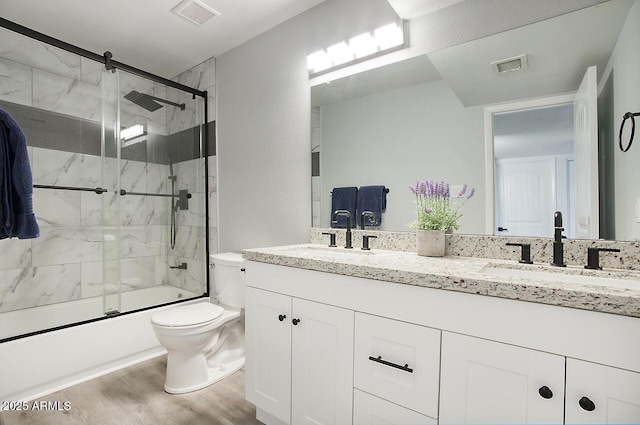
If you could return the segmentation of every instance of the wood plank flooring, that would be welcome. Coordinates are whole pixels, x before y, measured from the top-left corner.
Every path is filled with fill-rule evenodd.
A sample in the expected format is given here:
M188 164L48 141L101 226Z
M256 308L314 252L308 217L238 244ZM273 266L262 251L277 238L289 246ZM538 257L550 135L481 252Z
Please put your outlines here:
M261 424L255 417L255 407L244 400L244 370L239 371L223 380L199 391L178 395L169 395L163 391L166 365L166 356L162 356L60 391L37 400L39 406L41 401L48 402L48 408L55 408L57 400L60 410L32 410L34 401L29 402L29 411L0 411L0 425L6 425L244 425ZM64 410L64 401L69 403L68 410Z

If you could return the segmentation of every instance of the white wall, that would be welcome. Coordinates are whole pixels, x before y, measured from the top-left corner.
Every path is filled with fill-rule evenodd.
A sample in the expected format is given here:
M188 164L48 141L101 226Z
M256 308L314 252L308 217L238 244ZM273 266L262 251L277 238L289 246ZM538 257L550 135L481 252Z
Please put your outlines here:
M640 0L635 0L604 74L604 82L613 72L613 83L614 125L609 131L613 133L610 137L616 144L614 154L616 195L615 200L615 240L640 240L640 223L636 223L635 212L636 199L640 197L640 142L640 117L636 117L636 133L634 142L628 152L624 153L617 147L619 130L623 115L627 112L640 112L640 79L638 75L640 68L640 50L637 45L640 40ZM628 119L625 127L626 141L630 132L630 123Z
M407 224L415 219L414 198L407 186L418 180L442 180L452 185L466 184L477 189L477 195L464 206L460 233L484 233L485 210L484 199L484 155L483 108L465 108L443 80L392 90L321 107L321 163L322 199L321 226L329 227L331 200L329 194L333 187L383 184L389 188L387 211L383 214L381 230L409 231Z

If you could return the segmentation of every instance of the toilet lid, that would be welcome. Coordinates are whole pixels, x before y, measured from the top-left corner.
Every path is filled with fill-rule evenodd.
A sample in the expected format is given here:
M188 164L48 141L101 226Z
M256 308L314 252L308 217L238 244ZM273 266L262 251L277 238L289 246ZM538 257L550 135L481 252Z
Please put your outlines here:
M152 318L152 323L160 326L171 327L179 327L195 325L213 321L222 315L224 311L222 307L206 302L194 304L174 308L170 308L164 311L155 314Z

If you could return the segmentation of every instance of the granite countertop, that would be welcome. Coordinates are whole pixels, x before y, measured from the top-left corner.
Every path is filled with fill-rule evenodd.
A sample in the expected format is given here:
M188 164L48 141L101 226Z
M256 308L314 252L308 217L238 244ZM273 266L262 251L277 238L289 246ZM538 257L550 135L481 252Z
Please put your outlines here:
M422 257L413 252L404 252L379 250L363 251L359 249L330 248L325 245L305 244L243 250L243 257L247 260L330 273L425 287L568 307L635 317L640 317L640 272L614 269L589 270L576 266L558 268L543 264L527 265L512 261L453 256L438 257Z

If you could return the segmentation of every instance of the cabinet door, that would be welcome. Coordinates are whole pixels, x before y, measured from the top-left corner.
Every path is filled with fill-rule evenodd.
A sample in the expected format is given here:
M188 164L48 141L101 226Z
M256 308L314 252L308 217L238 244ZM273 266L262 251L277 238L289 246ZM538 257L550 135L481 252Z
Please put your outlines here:
M353 359L353 344L354 312L340 308L293 298L292 335L292 423L296 425L312 424L319 425L339 424L343 425L352 423Z
M564 394L564 373L565 361L564 357L452 333L443 332L441 368L440 424L455 424L472 423L476 424L533 423L542 424L546 423L563 424Z
M379 398L360 390L354 389L353 425L433 425L438 424L436 420L409 409Z
M566 406L566 423L615 423L619 424L626 423L640 424L640 373L615 368L573 359L567 359Z
M291 399L291 297L267 291L247 287L245 292L246 314L245 322L246 332L246 346L245 391L246 399L261 409L286 423L290 423Z

